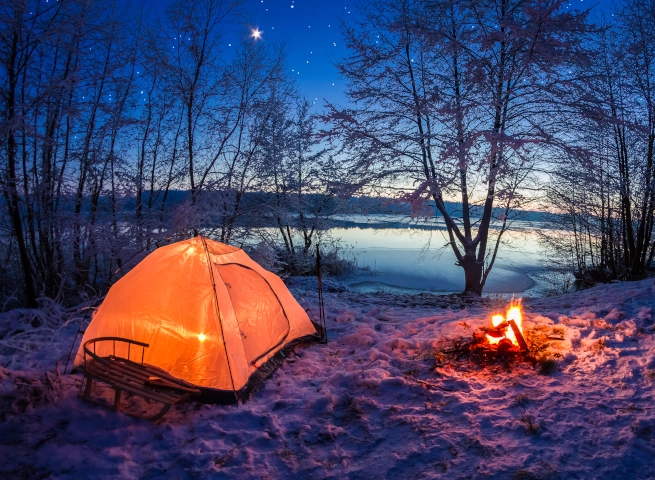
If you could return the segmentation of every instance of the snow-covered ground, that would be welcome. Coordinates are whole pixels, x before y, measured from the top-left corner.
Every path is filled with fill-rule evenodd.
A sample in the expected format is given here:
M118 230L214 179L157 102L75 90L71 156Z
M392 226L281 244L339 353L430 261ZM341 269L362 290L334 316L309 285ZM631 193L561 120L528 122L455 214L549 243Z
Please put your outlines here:
M479 369L436 354L458 337L470 337L473 330L488 323L489 315L501 305L498 299L470 300L454 296L366 294L334 290L326 294L330 343L300 348L270 377L249 403L237 406L215 406L192 403L177 406L156 424L84 403L76 397L79 377L55 374L56 361L67 357L80 315L52 306L36 320L32 311L12 312L0 316L0 477L7 478L579 478L655 478L655 287L652 280L608 285L562 296L524 301L528 329L564 337L545 352L558 358L556 371L546 376L528 364L510 369ZM302 281L292 291L315 303L311 281ZM23 332L6 336L21 321ZM68 318L69 324L57 332L57 325ZM111 395L99 388L95 394Z

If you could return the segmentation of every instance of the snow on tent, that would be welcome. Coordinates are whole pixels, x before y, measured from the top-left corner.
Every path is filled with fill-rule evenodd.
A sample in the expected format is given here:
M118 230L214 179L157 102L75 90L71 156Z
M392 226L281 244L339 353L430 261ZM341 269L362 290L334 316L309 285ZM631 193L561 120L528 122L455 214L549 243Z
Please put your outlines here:
M316 329L303 309L294 298L279 277L263 268L249 257L243 250L201 237L191 239L159 248L150 254L112 287L86 330L75 360L75 366L84 366L84 345L96 338L119 337L149 344L148 348L138 349L125 343L107 341L94 343L95 355L107 357L116 355L156 367L179 379L198 387L202 393L199 400L215 403L230 403L247 398L284 355L284 346L316 337Z

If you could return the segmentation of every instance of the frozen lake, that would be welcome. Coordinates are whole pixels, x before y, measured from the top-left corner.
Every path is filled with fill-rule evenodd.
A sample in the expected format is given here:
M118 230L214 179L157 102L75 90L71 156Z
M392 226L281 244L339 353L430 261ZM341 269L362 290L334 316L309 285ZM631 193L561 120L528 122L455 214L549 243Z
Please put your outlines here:
M439 228L427 229L425 223L419 222L417 226L398 227L400 218L389 215L373 215L368 217L360 216L347 216L348 228L331 228L330 233L335 238L339 238L348 256L354 257L360 267L370 267L371 274L361 274L340 278L352 289L364 292L381 290L445 293L462 292L464 285L463 269L455 265L455 257L450 246L446 246L448 240L445 230ZM507 294L520 293L526 296L541 296L546 285L541 278L544 269L539 263L542 254L535 229L541 227L538 223L516 225L518 230L505 233L505 242L501 245L498 256L485 286L485 294Z

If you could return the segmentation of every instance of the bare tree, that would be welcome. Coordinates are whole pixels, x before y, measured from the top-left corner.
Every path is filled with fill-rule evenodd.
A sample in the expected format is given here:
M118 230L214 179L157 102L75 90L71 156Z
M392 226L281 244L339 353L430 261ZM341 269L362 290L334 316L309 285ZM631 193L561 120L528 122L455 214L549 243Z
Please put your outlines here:
M343 24L343 34L353 54L337 66L349 82L348 94L357 108L339 110L333 107L329 118L350 154L361 158L359 169L375 179L408 172L406 179L419 185L405 198L414 204L421 199L431 199L446 224L449 244L465 277L465 291L480 294L492 269L501 240L511 221L511 212L524 203L521 192L542 154L559 143L549 127L553 114L559 112L557 87L569 79L568 68L585 57L580 42L586 31L585 14L566 10L566 2L557 0L544 2L501 0L475 1L404 1L398 2L362 2L360 12L363 19L359 25ZM456 198L462 208L457 212L449 211L445 202Z
M160 37L157 45L158 67L163 68L167 78L169 92L179 98L184 110L184 138L192 203L196 202L199 188L198 169L199 156L208 146L209 138L203 138L199 130L210 127L215 121L216 110L220 108L226 95L226 86L223 80L222 72L225 65L221 58L222 47L220 43L222 31L241 2L220 0L174 1L166 11L166 23L160 25Z
M266 127L273 117L280 112L276 110L277 98L288 96L293 86L283 73L284 57L282 49L271 49L254 38L243 36L236 56L229 69L226 83L232 86L232 115L234 123L229 130L229 136L224 136L206 168L201 181L203 186L212 176L220 213L217 223L220 227L220 240L226 242L231 242L239 218L254 212L242 209L242 200L247 192L259 189L262 184L259 174L266 135ZM227 122L216 126L218 131L228 131Z
M293 100L289 102L280 102L278 114L273 117L267 129L264 164L266 168L263 174L275 196L267 215L276 226L283 246L283 260L288 271L296 275L315 271L313 248L330 226L330 221L333 216L343 211L344 173L331 155L330 148L325 145L318 133L316 116L310 113L310 103L306 100Z

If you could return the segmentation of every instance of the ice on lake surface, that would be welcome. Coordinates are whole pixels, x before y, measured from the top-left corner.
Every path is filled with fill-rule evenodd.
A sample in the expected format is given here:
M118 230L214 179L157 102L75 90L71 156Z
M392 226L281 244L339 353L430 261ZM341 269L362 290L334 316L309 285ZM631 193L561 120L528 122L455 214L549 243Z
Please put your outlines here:
M443 228L428 229L422 222L410 224L404 217L405 228L399 227L403 221L403 217L387 215L368 216L348 216L349 228L334 228L330 230L331 236L341 240L341 244L348 253L356 259L359 266L370 268L371 273L363 272L340 279L353 290L367 292L379 290L394 291L446 293L461 292L464 287L463 270L455 264L456 259L449 245L447 235ZM545 285L539 280L539 272L545 268L538 263L543 254L534 229L542 227L538 223L531 224L523 223L515 231L507 232L485 287L485 294L520 294L538 296Z

